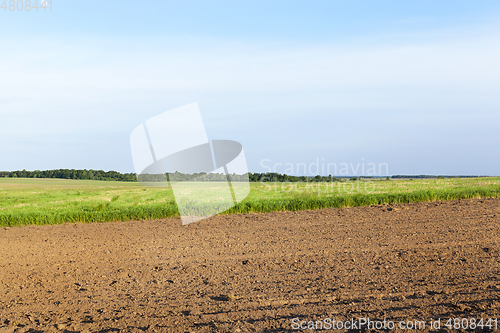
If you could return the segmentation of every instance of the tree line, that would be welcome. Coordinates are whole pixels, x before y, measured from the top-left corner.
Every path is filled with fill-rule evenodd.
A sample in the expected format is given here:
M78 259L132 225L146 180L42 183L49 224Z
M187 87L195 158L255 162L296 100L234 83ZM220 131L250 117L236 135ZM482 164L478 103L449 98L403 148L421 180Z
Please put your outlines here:
M328 182L339 181L340 179L335 177L331 175L327 176L322 176L318 175L314 176L294 176L283 174L266 172L268 173L249 173L249 180L252 182Z
M58 169L57 170L13 171L0 171L0 178L53 178L62 179L85 180L127 181L136 182L138 181L135 173L122 173L115 171L92 170ZM234 173L230 175L230 181L267 182L329 182L338 181L341 179L331 176L294 176L276 173L250 173L239 175ZM177 172L174 173L160 174L140 174L139 181L144 182L179 181L188 181L192 180L201 181L226 181L228 177L224 174L206 173L185 174Z
M28 171L24 170L20 171L0 171L0 177L7 178L54 178L63 179L86 180L97 180L120 181L136 181L136 177L135 173L124 173L124 174L114 171L92 170L58 169L56 170L46 170L42 171L38 170L32 171Z

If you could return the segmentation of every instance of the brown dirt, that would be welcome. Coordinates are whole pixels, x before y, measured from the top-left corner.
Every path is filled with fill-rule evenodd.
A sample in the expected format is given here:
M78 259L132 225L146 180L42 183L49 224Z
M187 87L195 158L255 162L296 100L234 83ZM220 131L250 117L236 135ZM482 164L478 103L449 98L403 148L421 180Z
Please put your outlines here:
M52 226L32 226L0 229L0 332L36 332L55 331L78 332L285 332L292 331L292 318L308 321L334 317L338 320L365 317L371 320L423 320L455 318L500 318L500 199L476 199L456 201L309 211L219 216L183 227L179 219L93 224L71 224Z

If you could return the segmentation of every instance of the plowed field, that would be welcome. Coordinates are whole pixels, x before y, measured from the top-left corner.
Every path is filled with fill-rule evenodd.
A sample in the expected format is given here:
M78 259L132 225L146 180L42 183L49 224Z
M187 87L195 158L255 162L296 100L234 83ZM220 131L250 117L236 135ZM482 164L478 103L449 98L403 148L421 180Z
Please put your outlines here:
M496 317L500 323L500 199L473 199L456 201L290 212L218 216L182 227L180 219L0 228L0 332L119 332L291 332L300 325L306 329L312 320L328 323L328 318L344 322L366 318L372 321L425 322L419 331L431 331L430 322L440 317L442 329L448 318L483 318L484 325L491 318L491 326L483 326L484 331L494 330Z

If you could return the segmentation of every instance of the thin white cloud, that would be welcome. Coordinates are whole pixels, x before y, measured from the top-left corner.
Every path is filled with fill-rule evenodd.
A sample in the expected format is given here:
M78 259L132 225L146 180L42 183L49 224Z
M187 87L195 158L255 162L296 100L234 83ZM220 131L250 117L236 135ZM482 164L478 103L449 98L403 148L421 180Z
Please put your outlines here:
M7 141L22 146L25 140L41 140L48 135L53 142L59 135L66 140L73 135L89 133L127 133L139 122L170 108L197 101L203 110L210 109L212 119L229 117L235 114L245 114L245 121L258 123L261 116L271 120L318 115L319 110L351 110L361 114L395 112L406 114L407 119L415 118L418 114L427 112L438 118L457 113L490 113L500 107L500 63L497 58L500 53L500 29L491 28L465 34L448 32L444 38L419 36L419 41L406 41L404 36L383 45L357 43L340 45L276 45L194 40L131 40L127 41L95 40L30 39L14 40L3 37L0 42L4 51L0 54L0 143L5 146ZM290 153L294 153L295 142L288 142ZM240 122L242 118L235 118L233 124ZM500 121L498 113L492 117ZM387 133L380 133L385 140Z
M125 45L88 41L69 47L65 46L66 41L35 42L27 38L22 43L3 40L2 45L9 51L0 55L0 70L2 74L0 81L1 94L3 98L35 99L52 99L59 94L57 100L79 100L88 98L89 93L98 100L158 91L189 92L243 93L314 91L349 88L361 91L371 87L420 86L441 88L446 85L451 88L483 84L485 89L496 88L500 81L500 64L497 60L500 49L500 32L461 39L457 35L450 41L410 44L403 41L396 45L374 46L333 47L329 46L289 47L278 48L270 46L250 45L243 46L214 41L214 45L197 45L195 40L184 44L146 45L132 41Z

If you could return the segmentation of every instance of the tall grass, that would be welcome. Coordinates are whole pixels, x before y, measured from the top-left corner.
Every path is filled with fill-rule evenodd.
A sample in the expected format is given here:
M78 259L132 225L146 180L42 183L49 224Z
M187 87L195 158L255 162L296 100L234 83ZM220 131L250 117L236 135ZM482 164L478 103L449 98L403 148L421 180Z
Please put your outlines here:
M485 198L500 197L500 186L492 188L452 189L440 190L420 190L404 193L351 194L342 196L310 197L301 199L294 198L286 199L272 199L264 200L244 201L226 212L227 214L257 212L290 211L307 210L329 208L354 207L387 204L394 204L452 200L476 198Z
M168 188L145 188L136 183L95 181L27 179L0 179L0 226L57 224L69 222L100 222L154 219L179 216L172 191ZM251 192L246 199L223 214L282 211L290 211L375 205L462 199L500 197L500 178L481 178L479 179L407 180L389 181L383 180L371 181L309 184L303 183L251 183Z

